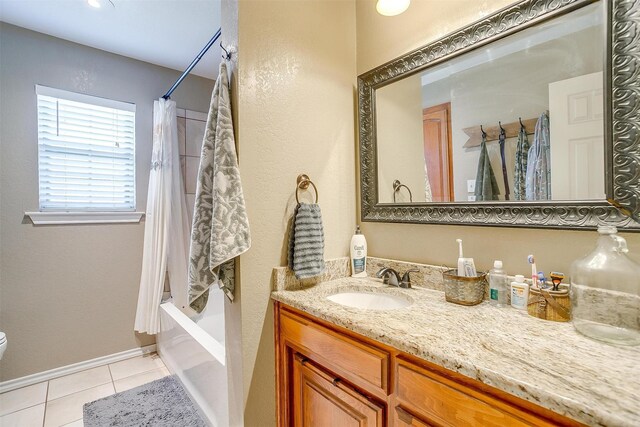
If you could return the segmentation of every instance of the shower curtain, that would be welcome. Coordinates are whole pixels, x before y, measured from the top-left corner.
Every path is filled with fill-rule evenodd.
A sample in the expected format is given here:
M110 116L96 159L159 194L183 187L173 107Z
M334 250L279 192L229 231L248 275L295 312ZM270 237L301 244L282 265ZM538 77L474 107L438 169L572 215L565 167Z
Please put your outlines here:
M189 226L185 195L180 168L177 128L176 106L175 101L160 99L154 102L153 147L149 180L145 225L142 270L134 330L154 335L160 331L159 308L167 275L175 304L180 308L186 305Z

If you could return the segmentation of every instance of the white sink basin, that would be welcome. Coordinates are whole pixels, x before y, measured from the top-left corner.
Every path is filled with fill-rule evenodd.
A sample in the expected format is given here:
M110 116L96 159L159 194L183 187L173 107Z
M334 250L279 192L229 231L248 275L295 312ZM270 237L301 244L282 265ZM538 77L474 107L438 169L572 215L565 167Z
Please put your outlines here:
M379 310L386 310L403 308L409 306L413 303L409 298L397 295L379 293L363 292L342 292L331 295L326 298L331 301L346 306L360 309Z

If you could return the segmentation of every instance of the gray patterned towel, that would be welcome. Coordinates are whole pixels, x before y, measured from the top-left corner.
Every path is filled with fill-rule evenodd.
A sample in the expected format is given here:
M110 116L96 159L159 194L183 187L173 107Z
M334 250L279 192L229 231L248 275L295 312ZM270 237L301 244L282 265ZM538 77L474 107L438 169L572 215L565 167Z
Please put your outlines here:
M233 300L235 286L234 273L234 258L247 251L251 244L249 225L244 200L237 160L228 87L228 77L226 64L222 61L219 71L219 75L214 87L201 154L192 227L189 267L189 302L191 307L199 313L205 308L209 287L217 282L229 299Z
M298 279L303 279L318 276L323 273L325 269L324 256L324 240L322 220L320 206L316 204L299 203L295 210L292 226L289 237L289 242L288 263Z

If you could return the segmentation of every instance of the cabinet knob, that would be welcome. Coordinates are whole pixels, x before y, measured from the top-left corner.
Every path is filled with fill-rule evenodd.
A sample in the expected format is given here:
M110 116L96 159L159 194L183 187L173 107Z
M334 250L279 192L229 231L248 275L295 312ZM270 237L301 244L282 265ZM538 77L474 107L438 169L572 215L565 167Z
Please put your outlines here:
M298 353L295 353L294 358L298 361L303 365L308 361L308 359L302 355Z

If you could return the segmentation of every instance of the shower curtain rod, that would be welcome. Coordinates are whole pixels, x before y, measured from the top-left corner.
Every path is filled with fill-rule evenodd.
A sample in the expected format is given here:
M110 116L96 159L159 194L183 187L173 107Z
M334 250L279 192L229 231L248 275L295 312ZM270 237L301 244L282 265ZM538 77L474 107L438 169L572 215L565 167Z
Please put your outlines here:
M169 99L171 95L174 91L186 77L197 64L204 55L213 44L220 38L221 34L221 28L220 28L196 57L178 79L162 98Z

